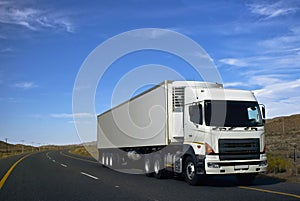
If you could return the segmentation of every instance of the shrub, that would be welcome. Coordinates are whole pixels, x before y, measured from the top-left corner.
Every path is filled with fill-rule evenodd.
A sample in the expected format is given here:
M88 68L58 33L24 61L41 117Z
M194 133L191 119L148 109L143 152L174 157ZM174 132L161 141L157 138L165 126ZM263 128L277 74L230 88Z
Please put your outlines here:
M288 161L289 160L282 157L283 156L278 156L268 155L268 173L281 173L285 172L289 169L292 168L292 164Z

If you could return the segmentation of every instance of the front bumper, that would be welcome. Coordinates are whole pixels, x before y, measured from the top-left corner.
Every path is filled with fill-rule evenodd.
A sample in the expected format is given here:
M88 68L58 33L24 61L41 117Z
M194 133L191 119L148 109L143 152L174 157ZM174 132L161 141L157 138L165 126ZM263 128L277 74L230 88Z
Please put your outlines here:
M228 174L249 173L262 173L267 171L267 158L266 154L261 154L259 160L219 160L219 156L217 155L207 155L205 159L205 170L206 174Z

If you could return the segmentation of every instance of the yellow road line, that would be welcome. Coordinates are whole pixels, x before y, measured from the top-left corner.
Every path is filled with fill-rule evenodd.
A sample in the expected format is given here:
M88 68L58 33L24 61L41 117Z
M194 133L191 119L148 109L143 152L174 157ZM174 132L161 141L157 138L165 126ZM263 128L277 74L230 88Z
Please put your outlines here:
M66 154L61 151L60 150L60 154L67 157L78 160L89 162L99 164L99 162L95 161L93 161L86 159L79 158L72 156Z
M2 179L1 178L0 185L0 189L1 189L9 176L13 170L17 165L19 163L24 159L30 155L32 154L29 154L24 156L14 163L6 173Z
M300 199L300 195L293 194L281 192L269 190L262 189L249 187L243 186L239 186L239 188L250 190L258 191L268 193L281 195L293 197Z

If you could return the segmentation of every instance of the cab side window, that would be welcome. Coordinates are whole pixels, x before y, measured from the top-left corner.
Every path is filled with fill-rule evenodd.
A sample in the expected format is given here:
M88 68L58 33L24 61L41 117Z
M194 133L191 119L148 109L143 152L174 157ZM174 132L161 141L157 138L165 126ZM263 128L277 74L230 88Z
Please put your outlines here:
M198 104L197 105L193 105L189 106L189 111L190 121L196 124L200 124L201 125L203 124L202 109L202 105Z

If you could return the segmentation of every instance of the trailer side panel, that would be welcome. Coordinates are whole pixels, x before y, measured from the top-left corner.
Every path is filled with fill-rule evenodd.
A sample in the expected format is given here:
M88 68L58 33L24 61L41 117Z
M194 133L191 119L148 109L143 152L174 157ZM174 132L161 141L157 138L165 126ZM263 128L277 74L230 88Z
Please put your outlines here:
M168 142L166 128L166 109L167 95L164 83L158 87L153 88L153 90L149 90L148 92L134 98L98 116L98 149L109 148L139 147L148 146L155 146L166 145Z

